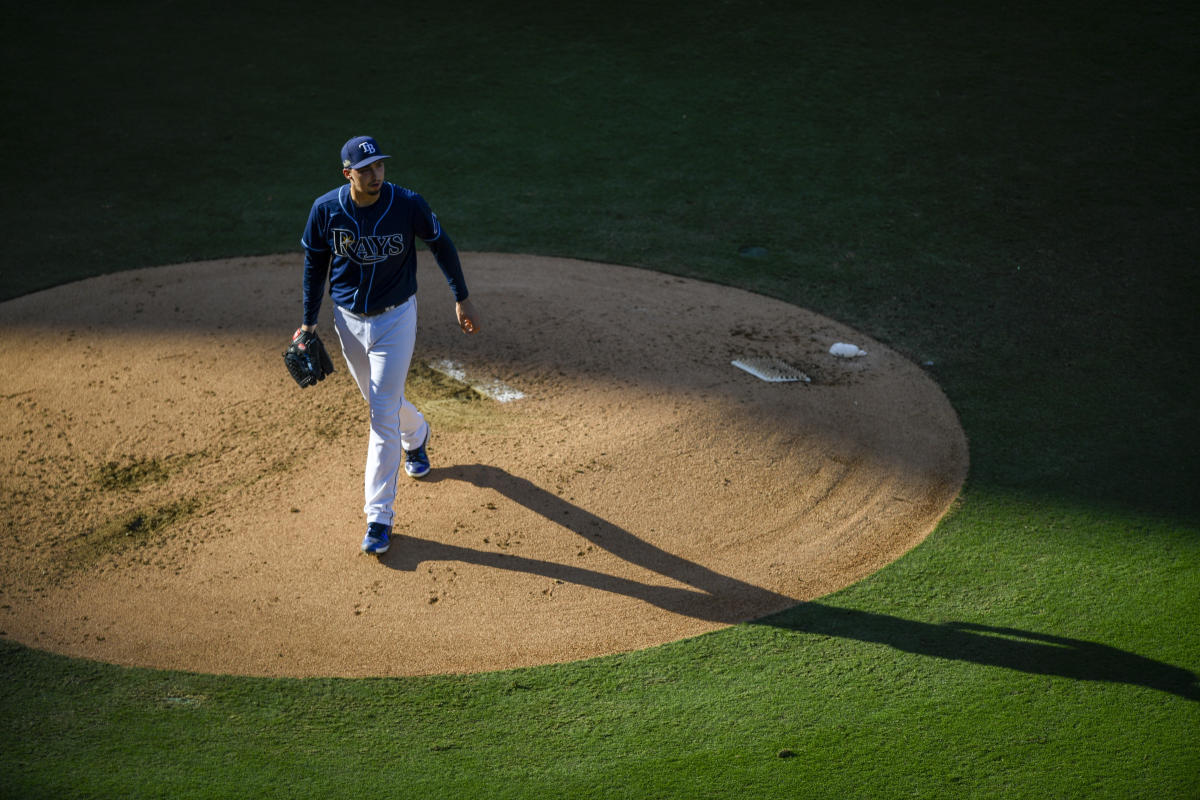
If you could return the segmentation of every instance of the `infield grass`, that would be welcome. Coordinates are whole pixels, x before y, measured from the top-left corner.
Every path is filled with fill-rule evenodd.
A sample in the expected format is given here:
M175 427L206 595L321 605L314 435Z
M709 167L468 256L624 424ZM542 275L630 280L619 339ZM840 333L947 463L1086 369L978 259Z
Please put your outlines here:
M981 9L930 2L585 4L454 2L414 9L374 8L361 31L331 7L243 3L226 10L182 2L23 6L5 20L2 143L9 156L2 206L10 230L0 272L0 299L97 273L207 258L295 251L309 202L339 180L333 152L350 135L370 131L394 151L389 178L422 190L462 249L530 252L644 266L767 293L853 325L928 368L958 411L971 444L971 473L961 500L926 543L859 585L763 621L641 652L516 672L394 680L263 680L115 668L0 643L0 797L1155 798L1200 798L1200 524L1197 513L1197 304L1200 15L1184 3L1015 3Z

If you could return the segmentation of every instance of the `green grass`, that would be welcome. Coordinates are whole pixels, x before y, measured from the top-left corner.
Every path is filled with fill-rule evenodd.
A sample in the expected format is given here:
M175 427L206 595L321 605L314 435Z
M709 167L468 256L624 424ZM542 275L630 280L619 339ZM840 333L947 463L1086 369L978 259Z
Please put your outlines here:
M847 322L929 367L959 413L971 443L971 473L960 504L927 541L895 564L847 590L763 621L651 650L572 664L486 675L396 680L259 680L123 669L0 645L0 797L755 797L1200 798L1200 545L1196 352L1200 17L1184 3L1013 3L976 10L933 2L583 4L458 2L373 11L371 28L350 27L333 7L244 4L223 12L186 2L27 6L5 18L0 143L10 156L1 205L11 230L0 266L0 299L103 272L214 257L295 250L310 200L339 181L334 151L351 133L372 132L395 154L388 176L425 193L462 249L537 252L643 266L761 291ZM758 260L737 255L745 245L767 249Z

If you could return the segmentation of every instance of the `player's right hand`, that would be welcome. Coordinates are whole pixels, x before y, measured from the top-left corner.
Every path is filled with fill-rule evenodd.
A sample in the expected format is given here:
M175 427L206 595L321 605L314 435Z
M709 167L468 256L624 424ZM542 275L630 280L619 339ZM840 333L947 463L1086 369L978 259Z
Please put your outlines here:
M480 329L479 319L472 302L470 298L468 298L456 303L456 313L459 325L465 334L476 334Z

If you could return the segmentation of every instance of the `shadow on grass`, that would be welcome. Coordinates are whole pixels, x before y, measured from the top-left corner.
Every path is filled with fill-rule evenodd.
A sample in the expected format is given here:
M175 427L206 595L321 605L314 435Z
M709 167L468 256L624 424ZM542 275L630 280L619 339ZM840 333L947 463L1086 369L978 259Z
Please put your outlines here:
M1038 675L1049 675L1078 680L1131 684L1173 694L1200 703L1200 686L1197 675L1187 670L1098 643L1006 627L996 627L967 622L927 623L881 614L808 602L776 615L760 619L754 623L800 632L881 644L913 654L1007 669Z
M1200 690L1195 673L1102 644L1022 630L962 622L936 624L810 602L795 605L797 600L724 575L670 553L524 479L495 466L476 464L434 470L426 481L459 480L493 490L621 558L691 588L663 586L560 563L453 545L407 536L396 536L398 545L379 559L390 568L412 571L425 561L456 561L533 574L632 597L671 612L698 619L733 624L748 621L794 631L881 644L915 654L1065 678L1139 685L1200 702Z

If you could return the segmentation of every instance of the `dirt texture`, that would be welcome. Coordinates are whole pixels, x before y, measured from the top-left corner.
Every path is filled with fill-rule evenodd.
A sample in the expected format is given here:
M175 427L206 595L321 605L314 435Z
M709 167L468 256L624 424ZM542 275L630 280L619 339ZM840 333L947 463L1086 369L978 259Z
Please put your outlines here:
M392 547L380 559L360 554L367 408L342 363L326 300L321 324L338 372L316 387L300 390L284 369L281 354L300 317L300 257L292 254L129 270L0 303L0 348L14 364L0 398L0 635L35 648L125 665L261 676L385 676L484 671L580 659L666 643L762 616L832 592L876 571L922 541L955 500L968 471L967 441L945 395L919 367L874 340L804 309L743 291L627 267L533 256L468 253L462 259L484 330L471 338L457 330L450 293L427 252L421 254L420 330L409 392L433 424L431 475L420 482L401 477ZM768 383L730 364L733 359L775 357L808 374L812 382ZM498 381L526 396L503 403L480 394ZM854 342L867 355L839 360L827 352L834 342ZM445 378L425 365L455 361L461 381Z

